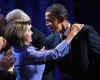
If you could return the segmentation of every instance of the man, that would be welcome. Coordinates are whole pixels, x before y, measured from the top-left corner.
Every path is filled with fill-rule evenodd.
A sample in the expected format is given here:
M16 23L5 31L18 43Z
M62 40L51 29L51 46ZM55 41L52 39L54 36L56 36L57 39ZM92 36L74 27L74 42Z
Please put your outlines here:
M82 80L86 79L90 80L91 79L96 80L96 56L99 55L100 55L100 37L97 32L96 32L92 26L84 25L83 29L82 30L73 40L70 46L71 47L70 50L71 55L69 55L58 61L53 63L48 64L48 66L45 72L44 77L45 80L50 80L48 79L55 80L72 80L73 77L73 79ZM54 34L49 35L45 41L46 43L46 48L51 49L53 48L67 36L68 36L69 33L73 25L75 25L74 23L72 26L68 20L68 16L67 10L63 5L59 4L54 4L47 8L45 13L46 25L51 29ZM52 66L50 65L53 64ZM73 59L73 63L72 61Z

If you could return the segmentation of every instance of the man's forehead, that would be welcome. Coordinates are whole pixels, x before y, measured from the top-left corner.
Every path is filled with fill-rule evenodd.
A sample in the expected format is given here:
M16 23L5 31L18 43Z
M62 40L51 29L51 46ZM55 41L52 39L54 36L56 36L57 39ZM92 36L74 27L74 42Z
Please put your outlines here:
M51 12L46 12L45 15L51 15Z
M45 18L48 19L48 18L53 19L57 17L55 17L50 13L52 12L46 12L45 14Z

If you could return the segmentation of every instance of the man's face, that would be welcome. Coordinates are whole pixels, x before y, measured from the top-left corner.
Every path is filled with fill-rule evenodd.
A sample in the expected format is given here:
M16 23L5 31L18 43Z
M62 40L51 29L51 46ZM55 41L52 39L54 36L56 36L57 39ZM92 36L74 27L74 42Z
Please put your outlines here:
M53 32L59 32L59 25L58 27L59 22L58 22L57 18L54 17L50 12L46 12L45 14L46 26L48 26L52 31Z

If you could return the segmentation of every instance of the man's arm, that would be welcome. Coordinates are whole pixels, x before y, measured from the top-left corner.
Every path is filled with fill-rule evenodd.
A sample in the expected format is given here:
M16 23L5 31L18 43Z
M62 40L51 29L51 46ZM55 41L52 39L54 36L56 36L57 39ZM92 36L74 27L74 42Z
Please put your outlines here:
M88 40L89 48L94 52L95 52L100 55L100 36L95 30L92 26L87 26L89 25L85 26L88 27Z

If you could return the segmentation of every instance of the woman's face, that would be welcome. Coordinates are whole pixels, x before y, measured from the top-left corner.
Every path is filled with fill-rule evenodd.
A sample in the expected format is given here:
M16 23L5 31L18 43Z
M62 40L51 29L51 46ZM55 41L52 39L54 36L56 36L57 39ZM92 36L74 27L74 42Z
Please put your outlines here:
M31 24L27 24L26 28L27 27L25 34L26 40L25 41L25 45L29 45L32 41L32 34L33 32L31 30L32 25Z

